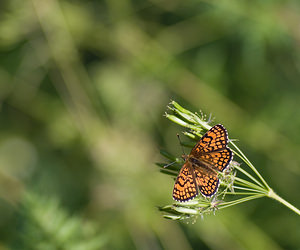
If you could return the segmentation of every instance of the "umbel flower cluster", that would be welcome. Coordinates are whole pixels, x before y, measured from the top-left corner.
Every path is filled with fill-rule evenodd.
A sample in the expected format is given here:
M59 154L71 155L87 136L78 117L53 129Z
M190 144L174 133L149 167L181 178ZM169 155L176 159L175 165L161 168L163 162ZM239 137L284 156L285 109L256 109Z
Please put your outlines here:
M258 171L245 155L238 147L230 137L227 144L234 154L234 158L223 172L218 171L219 187L216 193L210 197L206 197L199 192L199 195L193 199L183 202L174 201L174 203L169 205L159 207L159 210L163 212L165 218L176 220L188 219L194 221L198 218L211 213L215 214L219 210L248 201L264 197L272 198L278 201L300 215L300 211L295 207L276 194L270 187ZM207 119L203 114L194 113L184 108L173 100L168 107L168 111L165 115L169 120L185 128L183 134L195 142L189 143L180 142L182 146L192 148L206 132L212 128L211 122L211 118ZM183 157L175 157L165 150L161 150L161 154L168 160L164 163L157 163L162 173L172 176L175 179L178 175L184 163Z

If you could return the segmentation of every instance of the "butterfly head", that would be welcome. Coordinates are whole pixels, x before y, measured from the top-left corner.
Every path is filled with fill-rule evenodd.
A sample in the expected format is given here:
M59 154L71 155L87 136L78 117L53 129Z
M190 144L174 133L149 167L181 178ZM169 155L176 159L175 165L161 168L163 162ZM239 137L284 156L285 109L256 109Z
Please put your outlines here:
M184 161L186 161L188 157L189 156L185 154L181 154L183 155L181 156Z

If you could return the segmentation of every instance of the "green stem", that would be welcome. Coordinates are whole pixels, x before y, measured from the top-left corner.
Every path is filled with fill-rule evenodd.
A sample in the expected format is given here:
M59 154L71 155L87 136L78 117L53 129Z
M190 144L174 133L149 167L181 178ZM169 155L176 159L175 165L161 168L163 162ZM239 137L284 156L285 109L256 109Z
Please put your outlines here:
M242 190L249 191L257 193L264 193L265 195L265 192L260 190L248 188L245 187L233 186L234 189Z
M282 198L278 195L271 189L270 190L267 196L276 200L292 210L293 211L299 215L300 215L300 210L298 209L294 206Z
M237 177L235 177L235 184L238 184L242 186L249 187L254 189L259 190L266 193L267 191L268 193L268 191L257 185L241 178Z
M250 174L246 171L238 166L235 166L235 168L245 175L259 185L259 186L264 187L263 185Z
M243 198L235 200L228 202L223 203L218 207L221 209L235 205L251 200L263 197L264 196L266 195L264 194L257 194Z
M246 195L250 196L255 195L258 193L256 192L226 192L226 195Z
M263 183L268 190L272 190L271 189L267 183L264 179L256 169L253 165L243 153L231 140L230 144L231 143L239 153L244 159L245 161L248 165L254 172L259 178Z

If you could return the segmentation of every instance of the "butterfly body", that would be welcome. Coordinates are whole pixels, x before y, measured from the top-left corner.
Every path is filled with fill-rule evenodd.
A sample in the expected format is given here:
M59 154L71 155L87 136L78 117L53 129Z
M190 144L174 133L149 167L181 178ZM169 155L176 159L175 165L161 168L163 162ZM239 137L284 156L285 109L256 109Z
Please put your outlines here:
M220 123L211 128L199 141L194 147L188 156L184 156L185 162L179 173L174 185L173 194L174 200L184 202L192 199L196 197L200 191L203 196L210 197L216 193L219 185L218 172L222 172L231 162L233 154L231 150L227 147L228 141L228 137L226 129Z

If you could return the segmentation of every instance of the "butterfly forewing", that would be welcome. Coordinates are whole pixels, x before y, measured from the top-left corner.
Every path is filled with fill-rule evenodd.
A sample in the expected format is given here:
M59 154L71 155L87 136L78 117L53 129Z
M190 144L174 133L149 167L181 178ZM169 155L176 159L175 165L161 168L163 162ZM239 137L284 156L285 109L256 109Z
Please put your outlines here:
M194 170L191 164L192 163L186 162L183 166L179 173L179 174L175 182L173 190L173 196L174 200L182 202L184 202L192 199L198 195L198 190L194 175Z
M228 142L228 137L226 129L220 124L218 124L211 128L199 141L192 150L190 154L191 155L195 157L197 157L200 155L210 152L216 151L226 147Z

